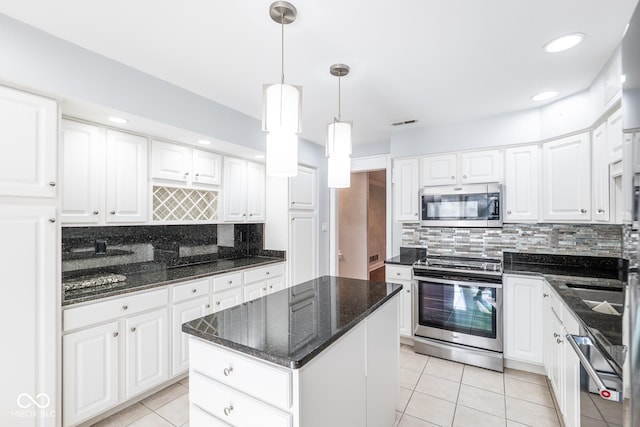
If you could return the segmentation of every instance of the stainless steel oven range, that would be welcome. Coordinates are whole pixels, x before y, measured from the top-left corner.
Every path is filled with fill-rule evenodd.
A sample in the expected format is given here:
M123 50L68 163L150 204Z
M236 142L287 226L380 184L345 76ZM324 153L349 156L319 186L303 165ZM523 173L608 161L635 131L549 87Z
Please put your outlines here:
M503 372L502 262L498 259L429 256L413 264L413 303L414 351L421 353Z

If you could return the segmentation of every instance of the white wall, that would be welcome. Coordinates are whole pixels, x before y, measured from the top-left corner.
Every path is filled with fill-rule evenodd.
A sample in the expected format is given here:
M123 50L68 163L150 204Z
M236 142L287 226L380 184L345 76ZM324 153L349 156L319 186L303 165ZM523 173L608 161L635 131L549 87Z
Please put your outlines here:
M72 99L102 106L207 136L264 152L266 144L260 121L203 97L63 40L4 15L0 14L0 82L61 99ZM299 162L318 168L320 181L319 190L319 223L328 221L328 191L326 185L326 165L323 147L305 140L300 140L299 151ZM328 234L319 232L319 274L328 273Z

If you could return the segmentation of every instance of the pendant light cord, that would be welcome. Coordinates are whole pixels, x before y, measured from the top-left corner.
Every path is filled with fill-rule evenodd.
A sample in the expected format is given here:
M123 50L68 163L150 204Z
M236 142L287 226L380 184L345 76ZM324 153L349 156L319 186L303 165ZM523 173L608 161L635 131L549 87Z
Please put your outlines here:
M281 15L281 84L284 84L284 10Z
M339 88L338 95L338 121L341 121L341 75L339 75L338 78L338 90Z

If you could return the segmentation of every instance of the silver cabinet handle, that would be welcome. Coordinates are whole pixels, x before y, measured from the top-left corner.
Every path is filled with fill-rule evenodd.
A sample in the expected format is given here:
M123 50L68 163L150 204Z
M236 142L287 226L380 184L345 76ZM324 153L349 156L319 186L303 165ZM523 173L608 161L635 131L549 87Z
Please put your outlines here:
M131 327L130 330L131 332L135 332L136 331L136 327Z
M184 175L185 177L189 176L189 172L185 172Z
M96 209L94 212L93 210L93 215L98 215L99 213L98 209L97 211Z
M581 213L587 213L587 210L585 209L581 209Z
M566 338L578 357L582 366L590 377L595 383L598 389L600 396L608 400L619 401L621 397L618 391L609 389L607 387L587 358L580 349L578 345L587 345L593 347L592 350L599 351L593 345L593 343L589 337L572 335L567 333Z
M264 291L266 291L267 288L265 287L261 289Z
M512 213L511 209L510 211L509 209L507 212L508 215L511 215Z
M206 304L205 308L206 306L206 308L210 308L210 304Z
M418 213L414 213L414 216L418 216Z
M245 217L246 217L246 213L243 213L242 216Z
M410 289L407 289L406 292L409 293L411 292Z
M454 180L455 178L455 176L451 176L450 179Z
M117 332L113 332L112 336L114 337L118 337L119 333Z
M199 177L199 173L195 173L195 178L197 179Z
M598 213L604 213L605 211L605 210L600 208L599 210L598 208Z
M553 334L554 338L556 338L560 337L560 335L554 332Z
M49 186L54 187L56 186L56 182L54 181L50 181L49 184Z
M52 218L54 217L50 218L49 217L49 221L50 223L54 223L56 222L56 218Z
M197 291L196 287L195 289L194 287L192 290L192 293L196 293Z
M220 301L216 301L216 305L218 306L222 303Z
M224 368L223 372L225 376L229 376L233 371L233 367L231 366L227 367L229 368Z
M271 273L268 271L267 270L266 275L269 275Z
M116 211L110 211L111 216L112 215L115 215L116 213Z
M545 298L549 297L549 294L543 293L543 298Z
M232 410L234 409L232 404L228 405L230 406L224 408L224 413L227 417L228 416L230 415Z
M466 173L465 175L464 173L463 178L465 178L466 180L467 176Z
M123 305L122 308L123 310L127 310L128 309L128 305Z
M399 276L401 275L401 272L396 272L396 275Z
M249 216L253 216L252 212L250 215L249 213Z
M269 288L272 289L273 289L273 285L270 285Z
M560 344L564 341L558 338L556 340L558 344Z
M228 284L232 284L233 282L234 281L230 280L229 279Z

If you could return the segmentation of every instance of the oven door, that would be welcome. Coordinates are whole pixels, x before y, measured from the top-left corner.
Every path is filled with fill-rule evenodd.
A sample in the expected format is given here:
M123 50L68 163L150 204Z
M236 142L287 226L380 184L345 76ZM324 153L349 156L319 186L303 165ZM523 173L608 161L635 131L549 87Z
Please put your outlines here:
M414 284L414 335L423 337L500 352L503 352L502 327L502 283L491 283L463 280L454 280L426 277L417 277Z

